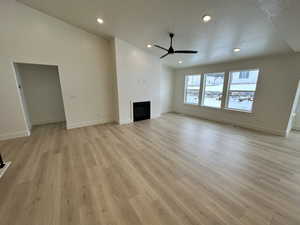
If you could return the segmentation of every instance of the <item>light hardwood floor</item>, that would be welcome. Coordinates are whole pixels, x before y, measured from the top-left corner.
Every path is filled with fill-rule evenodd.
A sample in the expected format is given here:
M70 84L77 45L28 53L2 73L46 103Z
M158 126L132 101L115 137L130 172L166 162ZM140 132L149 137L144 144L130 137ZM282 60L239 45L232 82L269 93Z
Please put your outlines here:
M160 118L122 126L114 125L101 125L65 131L62 124L57 124L38 127L34 129L31 137L0 142L0 150L6 159L12 161L12 165L0 181L0 225L145 225L300 225L300 133L292 133L289 138L278 137L173 114L167 114Z

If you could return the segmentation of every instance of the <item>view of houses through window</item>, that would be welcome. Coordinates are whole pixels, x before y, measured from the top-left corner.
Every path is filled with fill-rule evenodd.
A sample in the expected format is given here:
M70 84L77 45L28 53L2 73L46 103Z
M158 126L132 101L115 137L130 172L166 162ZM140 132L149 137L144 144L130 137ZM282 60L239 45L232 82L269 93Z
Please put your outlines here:
M211 107L220 108L221 106L222 95L223 91L224 79L224 73L211 73L209 74L205 74L204 76L205 82L204 87L204 91L202 105Z
M190 104L199 104L199 97L200 85L201 75L189 75L185 76L185 103Z
M227 108L245 111L252 111L253 104L256 87L259 71L260 70L250 70L248 71L240 71L230 72L229 81L229 85L227 101ZM247 76L243 75L241 74L247 74Z
M222 104L222 100L224 84L224 77L225 73L223 72L221 73L212 73L204 74L203 81L203 93L200 93L201 85L201 75L189 75L185 76L185 104L193 104L217 108L221 108ZM255 70L235 71L229 73L228 87L225 87L227 95L226 100L225 108L235 110L250 112L252 111L259 71L258 69L254 69Z

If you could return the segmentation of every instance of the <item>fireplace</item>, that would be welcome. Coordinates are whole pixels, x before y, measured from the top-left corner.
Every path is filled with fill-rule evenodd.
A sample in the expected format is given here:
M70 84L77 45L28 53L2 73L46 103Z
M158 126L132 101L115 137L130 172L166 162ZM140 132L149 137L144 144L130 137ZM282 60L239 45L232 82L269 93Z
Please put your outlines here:
M143 102L134 102L133 105L133 120L134 122L137 121L149 119L151 118L150 113L151 115L151 105L150 101L147 101Z

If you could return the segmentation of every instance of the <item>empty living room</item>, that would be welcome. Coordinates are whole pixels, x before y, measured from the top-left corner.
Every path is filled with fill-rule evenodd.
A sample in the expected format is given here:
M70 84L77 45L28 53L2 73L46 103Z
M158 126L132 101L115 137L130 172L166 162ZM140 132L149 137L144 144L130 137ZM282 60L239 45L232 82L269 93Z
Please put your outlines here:
M162 1L118 0L0 0L0 225L300 225L300 0L166 0Z

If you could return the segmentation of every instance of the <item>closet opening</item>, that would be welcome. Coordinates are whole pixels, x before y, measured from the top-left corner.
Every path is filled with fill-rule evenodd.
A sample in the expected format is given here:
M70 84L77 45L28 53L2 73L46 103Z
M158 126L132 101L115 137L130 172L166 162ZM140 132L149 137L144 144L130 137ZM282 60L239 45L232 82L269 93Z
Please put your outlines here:
M60 82L58 66L48 65L31 64L23 63L14 63L14 66L16 74L16 78L19 91L24 118L26 122L27 129L29 134L33 126L36 126L54 123L61 123L65 126L66 117L62 94L61 82Z

